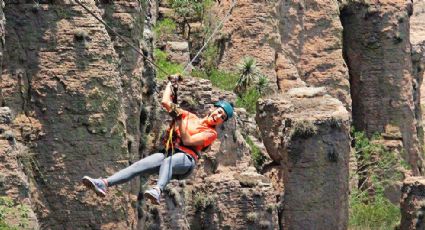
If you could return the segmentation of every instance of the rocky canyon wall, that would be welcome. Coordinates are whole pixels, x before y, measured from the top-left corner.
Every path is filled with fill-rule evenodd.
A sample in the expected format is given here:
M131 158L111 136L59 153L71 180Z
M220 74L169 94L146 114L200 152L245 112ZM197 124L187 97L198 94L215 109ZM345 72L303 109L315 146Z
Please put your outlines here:
M107 199L100 199L80 184L81 176L108 176L153 151L161 136L160 129L169 119L158 107L156 87L159 92L164 84L155 78L155 71L149 62L116 36L116 31L141 50L146 57L152 58L154 43L152 26L156 22L158 1L84 1L85 5L114 29L108 29L73 1L48 1L32 2L17 0L6 2L0 13L0 32L5 40L1 43L2 75L0 81L0 196L6 195L29 208L27 229L300 229L304 228L346 229L348 222L348 163L350 148L350 121L358 129L368 133L381 132L387 140L398 142L415 174L420 174L422 169L422 129L418 87L422 83L423 67L423 45L418 32L411 52L409 33L409 15L413 13L409 1L380 1L366 4L361 1L237 1L231 16L215 40L220 50L219 68L233 71L245 56L255 57L260 71L269 77L273 95L259 102L256 117L259 128L244 109L236 109L237 117L219 129L219 139L203 157L196 171L189 180L172 181L164 193L162 206L154 206L144 202L139 194L143 189L138 180L109 189ZM186 78L182 84L180 100L183 108L203 115L216 99L225 98L234 102L235 94L214 89L208 80ZM248 138L255 141L267 157L268 166L260 173L254 167ZM216 1L211 14L221 20L233 1ZM421 29L421 19L413 25Z
M144 68L144 60L91 15L74 2L62 1L53 2L27 3L23 1L6 1L4 12L6 20L6 44L3 61L2 87L2 105L10 108L14 117L12 127L16 140L28 147L21 158L28 162L26 166L30 193L42 229L82 229L86 228L123 229L134 228L137 224L134 206L135 197L131 197L127 187L119 188L105 200L100 200L89 193L85 193L80 180L84 174L95 176L113 172L128 165L132 161L139 158L139 147L142 125L139 120L143 113L144 118L143 122L148 123L149 108L154 106L149 96L153 94L153 75L149 68ZM87 7L104 20L136 46L141 46L142 42L143 23L147 12L137 1L104 2L96 4L92 1L86 1ZM146 52L151 54L149 46L145 46Z

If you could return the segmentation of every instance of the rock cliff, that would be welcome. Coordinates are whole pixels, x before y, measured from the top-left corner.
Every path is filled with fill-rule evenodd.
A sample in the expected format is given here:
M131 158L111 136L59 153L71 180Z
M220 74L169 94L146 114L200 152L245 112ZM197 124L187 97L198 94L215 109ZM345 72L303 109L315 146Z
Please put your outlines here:
M415 111L418 106L415 102L415 98L418 98L419 93L417 80L412 71L412 55L409 34L409 17L412 13L412 4L408 1L384 1L380 3L352 3L343 7L341 18L344 28L344 54L350 70L350 80L351 94L353 101L353 124L356 129L365 131L370 135L374 133L387 133L388 139L393 140L401 140L406 153L404 157L412 165L414 173L418 176L422 171L422 146L418 136L420 132L417 126L417 122L422 122ZM421 79L422 75L417 77Z
M83 191L80 181L82 174L99 175L124 167L132 161L139 158L140 119L143 102L149 101L148 96L153 93L150 86L153 76L145 73L149 73L149 68L143 68L143 59L126 45L121 42L92 16L74 2L28 3L17 1L6 2L4 13L7 21L5 41L8 45L3 57L2 92L2 104L9 107L15 116L12 122L12 127L17 141L29 147L23 157L28 160L29 167L28 182L34 202L33 207L38 217L41 229L57 229L110 228L127 229L137 225L136 217L128 187L119 189L105 200L100 200ZM140 2L125 1L95 4L90 1L85 3L95 14L110 23L132 42L142 43L143 14Z
M286 96L266 99L259 102L256 119L262 133L266 147L272 159L280 163L283 171L283 183L285 187L283 207L283 229L346 229L348 222L348 165L350 154L350 116L340 101L325 94L324 88L311 88L294 88L288 91Z
M350 125L371 135L376 132L383 133L387 145L395 145L411 166L414 175L422 175L422 153L423 135L420 87L424 71L423 1L330 1L309 0L305 1L236 1L230 17L213 41L219 48L218 67L222 70L234 71L244 56L255 57L260 71L269 78L270 94L258 102L255 119L242 108L236 108L236 117L219 129L219 138L202 157L194 174L187 180L173 180L164 193L163 202L159 207L146 203L141 195L146 186L155 182L150 178L143 178L110 189L106 198L100 199L82 186L80 180L83 175L107 176L156 150L164 127L170 119L161 109L157 99L164 86L151 62L155 46L172 53L169 60L185 65L199 47L199 22L189 22L195 34L191 38L184 29L173 41L155 40L153 26L159 17L177 18L175 12L159 1L107 0L81 2L112 28L106 27L73 0L46 1L0 0L0 57L1 62L0 97L0 203L8 212L5 222L24 229L305 229L346 229L348 222L348 177L350 153ZM203 116L215 101L222 98L235 102L237 95L214 88L208 79L186 78L181 85L179 100L182 107ZM214 2L210 13L213 21L221 20L234 2L221 0ZM266 164L260 169L255 169L252 154L255 147L266 156ZM402 205L407 214L422 208L409 201L411 193ZM409 226L414 218L403 214L402 226ZM405 182L406 191L415 191L416 184ZM135 51L129 43L139 48L143 55ZM127 42L116 36L121 34Z

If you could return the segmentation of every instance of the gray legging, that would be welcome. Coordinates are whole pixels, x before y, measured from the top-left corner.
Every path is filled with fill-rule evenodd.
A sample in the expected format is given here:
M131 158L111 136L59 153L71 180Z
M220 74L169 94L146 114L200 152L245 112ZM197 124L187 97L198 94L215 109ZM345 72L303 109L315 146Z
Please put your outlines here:
M163 153L156 153L144 158L121 170L106 179L108 183L108 186L118 185L126 182L139 175L147 175L159 172L159 178L157 184L162 191L173 175L183 177L188 176L192 172L196 165L195 160L190 156L182 152L178 152L171 156L166 158Z

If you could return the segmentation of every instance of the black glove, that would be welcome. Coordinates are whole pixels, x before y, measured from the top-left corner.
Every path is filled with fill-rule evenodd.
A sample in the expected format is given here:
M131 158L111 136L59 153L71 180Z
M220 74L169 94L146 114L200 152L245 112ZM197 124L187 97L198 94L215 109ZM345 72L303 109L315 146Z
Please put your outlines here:
M180 118L182 114L181 111L180 107L176 104L172 103L171 106L171 111L169 113L172 118L176 119Z

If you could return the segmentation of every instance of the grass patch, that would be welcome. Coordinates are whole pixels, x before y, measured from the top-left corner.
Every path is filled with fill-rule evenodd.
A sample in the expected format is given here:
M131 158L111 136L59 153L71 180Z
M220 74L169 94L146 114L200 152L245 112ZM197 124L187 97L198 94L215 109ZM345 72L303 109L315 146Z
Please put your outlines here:
M256 111L256 104L258 100L261 96L259 92L255 89L249 89L249 90L241 94L241 96L237 98L236 102L236 106L238 107L242 107L246 109L248 113L254 114Z
M26 205L22 204L16 204L11 198L3 196L1 196L0 199L0 229L3 230L10 230L25 229L28 227L29 223L29 217L30 207ZM16 227L9 224L8 224L6 220L11 218L14 219L17 223Z
M213 86L223 90L229 91L233 90L236 84L238 78L237 75L230 72L218 70L217 71L216 69L211 71L210 75L209 75L205 72L201 70L193 70L192 72L192 76L195 77L206 79L210 80Z
M382 195L382 193L376 195L372 201L368 198L365 192L355 191L350 196L349 225L349 229L393 229L399 222L401 218L400 208L392 203Z
M369 139L364 132L358 132L353 129L351 134L354 138L354 155L357 161L357 169L354 175L359 177L359 182L356 189L351 192L349 202L350 206L349 211L349 229L393 229L399 222L401 218L400 208L396 205L392 204L384 195L385 188L393 182L402 180L402 175L398 168L403 166L399 155L394 152L387 151L382 143L380 143L381 138L379 134L374 135Z
M174 63L167 60L167 53L159 49L155 49L154 52L154 56L155 64L159 66L161 69L170 74L178 73L182 73L183 71L183 66L180 64ZM157 68L156 70L157 72L157 78L161 80L165 80L168 76L167 74Z
M194 69L191 74L194 77L196 77L210 80L213 86L223 90L236 92L238 95L236 102L236 107L241 107L246 109L248 113L254 114L256 111L256 103L260 97L268 92L268 78L258 72L255 68L255 59L251 58L244 61L238 73L219 70L215 68L216 56L218 51L216 46L210 46L205 52L203 57L206 58L202 69Z
M253 142L248 136L246 139L247 144L250 146L251 152L251 157L253 161L254 165L257 170L260 170L266 160L266 157L262 154L260 150Z
M172 34L173 34L176 29L176 24L172 19L166 18L164 20L158 21L155 25L153 29L155 36L158 38Z

